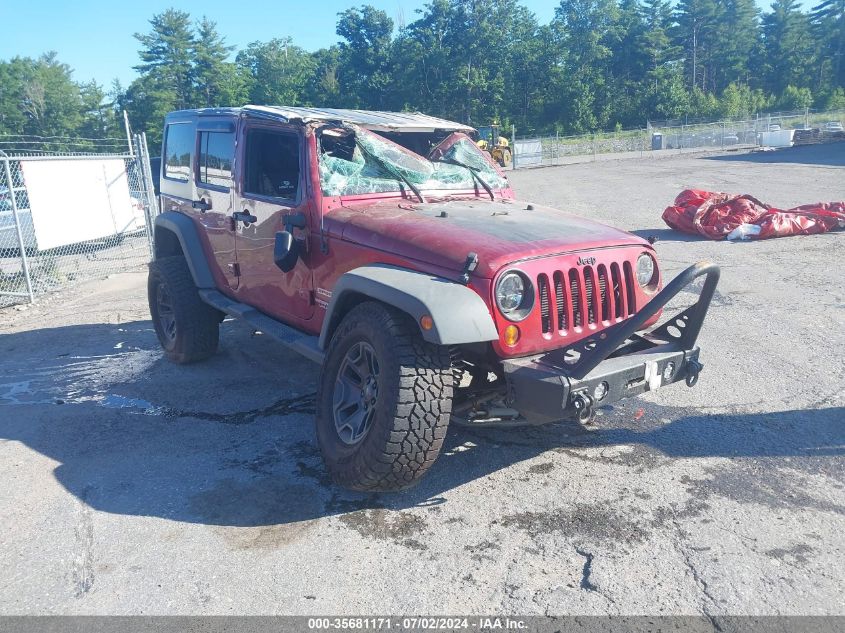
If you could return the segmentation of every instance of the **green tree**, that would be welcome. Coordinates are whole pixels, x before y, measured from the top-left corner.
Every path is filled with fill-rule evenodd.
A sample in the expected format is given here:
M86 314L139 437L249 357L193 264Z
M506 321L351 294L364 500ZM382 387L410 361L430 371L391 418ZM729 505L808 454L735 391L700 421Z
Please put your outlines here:
M713 82L711 74L715 29L720 17L719 8L714 0L679 0L676 10L676 23L675 40L684 51L685 59L685 69L688 87L694 88L698 87L705 91Z
M193 45L192 74L195 90L194 104L200 107L229 106L236 104L244 92L241 87L236 67L226 60L235 47L227 45L224 38L217 31L216 23L203 17L197 25L195 41Z
M721 92L731 83L751 84L758 81L759 60L762 54L761 31L759 21L759 12L755 0L720 0L718 13L719 19L714 29L714 49L712 53L711 85L713 92Z
M58 61L56 53L50 52L35 60L28 59L22 60L23 69L19 91L19 103L25 118L23 133L44 136L72 136L82 123L82 102L78 85L72 80L72 72L69 66Z
M753 89L746 84L736 83L731 83L724 90L719 101L719 116L727 118L734 118L747 117L766 108L768 101L761 89Z
M564 113L568 120L568 132L579 133L598 129L609 125L612 105L614 99L611 66L613 48L619 40L619 7L614 0L562 0L557 8L551 25L557 36L565 70L564 82L560 88Z
M305 88L305 101L315 106L326 107L337 106L340 100L340 85L338 77L338 71L340 64L340 51L338 46L320 49L310 55L313 63L313 73Z
M32 75L32 70L36 62L28 58L15 57L8 61L0 61L0 134L23 134L28 120L23 109L23 87L28 77Z
M166 114L177 109L178 98L172 88L161 81L155 75L144 75L133 81L119 98L119 102L127 112L134 131L146 132L150 149L154 154L159 151L161 146L163 121Z
M290 38L271 40L267 42L253 42L237 55L236 62L244 77L249 101L256 104L279 105L306 105L309 93L308 87L314 76L316 65L314 58L302 49L294 45Z
M340 73L338 78L341 85L341 96L347 106L354 107L362 107L365 103L376 109L384 109L388 99L388 88L391 76L391 54L393 22L385 12L368 5L364 5L359 8L351 8L339 13L336 32L344 41L339 44L341 58Z
M766 54L763 68L766 90L779 95L785 90L787 85L800 86L808 86L813 77L807 71L808 65L814 61L814 45L808 16L800 11L798 0L774 0L770 13L763 15L763 32Z
M643 25L643 32L640 43L648 65L648 71L656 72L663 67L683 58L683 49L672 41L671 32L673 25L672 4L667 0L644 0L640 6Z
M518 8L507 44L508 53L505 63L505 95L501 111L497 115L503 122L509 120L524 132L533 132L544 123L541 119L544 107L550 97L549 88L550 79L554 73L555 56L552 44L553 38L550 29L539 25L535 16L522 6Z
M811 15L820 46L819 88L822 90L837 87L845 87L845 63L842 58L845 54L845 0L824 0L819 4L814 6Z
M527 108L537 111L541 103L549 68L543 68L545 53L543 40L536 41L537 25L533 15L514 0L434 0L423 10L420 18L403 29L393 46L394 72L393 91L401 96L399 105L425 109L435 114L485 126L495 120L503 124L516 112L525 113ZM527 87L527 95L513 92ZM513 104L515 98L522 102Z
M75 133L82 137L90 139L119 138L124 136L111 105L108 101L108 96L102 87L93 80L79 85L81 122Z
M777 101L776 105L779 110L787 111L802 110L810 107L813 103L813 97L811 92L807 87L800 88L789 84Z
M193 103L193 72L195 45L195 38L189 13L173 9L169 9L154 16L150 21L152 29L149 34L136 33L134 36L142 45L139 55L142 63L134 67L141 74L147 76L155 84L161 95L166 95L172 100L171 109L181 109L190 107Z

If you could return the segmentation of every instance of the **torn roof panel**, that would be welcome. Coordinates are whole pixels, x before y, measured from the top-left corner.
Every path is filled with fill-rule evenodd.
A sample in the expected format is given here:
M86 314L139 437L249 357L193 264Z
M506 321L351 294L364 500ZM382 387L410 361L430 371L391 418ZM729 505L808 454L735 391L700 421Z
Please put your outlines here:
M180 114L217 115L243 113L288 121L300 121L304 123L324 121L328 122L337 121L355 124L373 131L420 132L430 132L437 130L472 132L474 128L463 124L434 117L417 112L389 112L362 110L300 107L247 105L240 108L211 108L173 113L169 116Z
M415 112L391 112L345 109L269 106L256 106L248 105L242 109L248 113L252 112L283 117L288 120L300 120L304 122L327 121L340 121L356 124L367 129L378 131L430 132L436 130L451 130L471 132L473 127Z

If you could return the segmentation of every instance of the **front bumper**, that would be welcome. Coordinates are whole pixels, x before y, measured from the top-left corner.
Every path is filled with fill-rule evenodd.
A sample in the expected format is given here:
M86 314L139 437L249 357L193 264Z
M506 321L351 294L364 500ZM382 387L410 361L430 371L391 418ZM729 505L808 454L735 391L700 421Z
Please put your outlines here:
M713 263L701 262L682 272L632 318L571 347L535 356L512 359L502 361L507 386L507 404L519 413L524 422L544 423L571 417L588 420L594 407L602 406L683 380L691 387L695 384L702 367L698 360L699 350L695 343L718 282L719 270ZM636 334L638 329L692 282L702 275L706 277L697 302L646 335Z

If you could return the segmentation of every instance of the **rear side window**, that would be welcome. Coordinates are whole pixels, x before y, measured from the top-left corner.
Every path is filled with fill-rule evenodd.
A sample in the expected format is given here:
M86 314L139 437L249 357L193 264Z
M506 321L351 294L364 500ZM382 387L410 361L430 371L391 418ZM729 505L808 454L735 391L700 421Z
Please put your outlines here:
M191 174L191 158L194 148L194 137L193 126L189 123L176 123L167 125L165 139L165 164L164 177L182 181L189 181Z
M199 177L200 182L213 186L228 188L232 186L232 165L234 153L235 136L233 132L200 132Z

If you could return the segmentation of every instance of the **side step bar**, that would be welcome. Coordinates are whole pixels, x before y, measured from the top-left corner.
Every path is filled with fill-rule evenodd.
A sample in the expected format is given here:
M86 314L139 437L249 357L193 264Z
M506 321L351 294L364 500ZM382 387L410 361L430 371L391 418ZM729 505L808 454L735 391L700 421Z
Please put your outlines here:
M324 352L319 349L318 343L319 337L306 334L286 325L248 305L230 299L218 291L207 289L199 289L199 296L204 302L233 317L244 321L254 328L275 339L290 349L297 352L317 364L322 364L324 360Z

